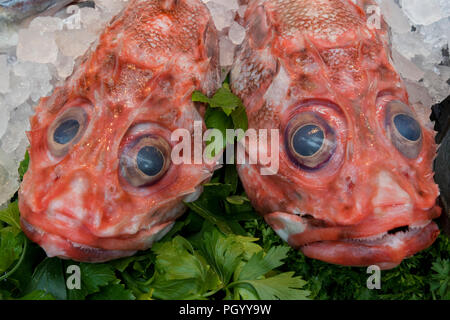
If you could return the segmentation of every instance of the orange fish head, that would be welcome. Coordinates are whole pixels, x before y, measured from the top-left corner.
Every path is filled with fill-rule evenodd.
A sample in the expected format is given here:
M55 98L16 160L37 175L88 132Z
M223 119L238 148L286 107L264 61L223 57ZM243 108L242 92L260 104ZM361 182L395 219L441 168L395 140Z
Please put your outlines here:
M244 100L251 129L276 129L279 133L278 147L266 149L279 151L279 169L275 174L261 175L262 163L239 165L239 172L247 193L253 204L277 233L292 246L299 249L307 256L331 263L354 266L379 265L382 269L394 268L405 258L431 245L439 234L438 226L432 220L438 217L441 211L435 204L440 191L433 180L433 161L437 149L428 119L422 118L408 102L408 96L402 81L391 64L385 34L380 30L368 28L365 14L349 1L285 1L254 2L246 13L246 21L249 34L241 49L232 73L232 89Z
M173 163L172 153L179 142L172 139L172 133L182 128L187 138L194 137L195 121L200 121L200 132L206 129L200 112L191 100L192 91L200 90L210 95L220 84L216 58L218 47L216 32L205 6L197 0L179 1L132 1L126 10L111 23L102 35L95 51L87 55L73 75L49 97L41 100L31 121L30 142L30 165L20 189L19 200L22 228L29 238L43 247L49 256L57 256L81 261L98 262L131 255L137 251L146 249L168 232L176 220L185 210L184 202L193 201L201 194L203 182L207 182L215 168L210 164Z

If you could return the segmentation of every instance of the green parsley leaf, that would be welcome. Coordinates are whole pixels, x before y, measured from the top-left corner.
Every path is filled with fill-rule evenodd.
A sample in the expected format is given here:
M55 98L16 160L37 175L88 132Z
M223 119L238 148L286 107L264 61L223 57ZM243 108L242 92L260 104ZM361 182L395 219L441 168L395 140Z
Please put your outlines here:
M25 174L28 169L29 163L29 159L30 161L28 150L25 155L24 159L20 164L18 170L19 175L21 180L22 180Z
M200 102L209 104L211 108L221 108L224 113L229 117L233 111L237 108L243 106L241 100L231 92L229 85L225 82L222 87L216 92L212 98L208 98L208 97L197 91L193 93L192 97L192 101L196 102Z
M95 294L91 296L90 297L91 300L134 300L136 299L132 292L130 290L126 289L124 285L123 284L119 284L115 283L117 284L112 284L102 288L100 292Z
M52 295L42 290L36 290L18 299L21 300L55 300L55 297Z
M245 265L242 269L239 275L238 280L248 280L257 279L272 270L277 268L283 264L282 260L286 258L287 254L290 249L285 246L280 246L276 247L272 247L266 254L262 251L255 253Z
M30 284L28 288L27 293L31 293L32 291L41 290L54 296L56 299L63 300L67 299L66 284L64 275L63 264L63 260L56 258L46 258L37 266L34 273Z
M430 284L432 292L436 293L440 299L450 300L450 259L443 260L439 258L437 261L432 264L432 269L435 273L431 276L432 280Z
M157 299L199 299L209 290L216 288L218 284L218 280L217 276L210 268L202 257L195 252L191 244L184 238L177 236L172 241L163 243L158 243L154 245L152 251L156 254L155 271L154 278L149 287L153 290L153 297Z
M201 241L197 241L196 244L202 254L219 276L220 279L223 284L228 284L230 281L233 274L240 263L245 252L246 245L258 240L254 238L238 236L230 234L226 236L213 227L212 230L204 232Z
M20 258L23 248L23 244L25 240L21 234L18 237L17 230L12 227L7 227L0 230L0 276L7 271L12 266L14 262Z
M18 205L17 201L10 203L6 209L0 211L0 221L2 221L17 229L19 231L21 230L20 223L20 219Z
M240 282L237 286L241 286L244 284L249 284L255 291L260 300L303 300L308 299L310 292L302 289L306 283L301 277L294 277L294 272L286 272L269 278L256 280L248 280Z
M236 129L241 129L245 132L248 128L248 118L246 112L246 110L244 106L240 106L234 110L231 114L235 130Z
M74 262L66 262L66 268L70 265L77 265L80 267L81 285L81 289L75 289L67 290L68 294L68 298L72 300L79 300L84 299L87 295L95 293L100 291L100 288L117 279L111 265L107 264L96 264L82 263L78 264Z

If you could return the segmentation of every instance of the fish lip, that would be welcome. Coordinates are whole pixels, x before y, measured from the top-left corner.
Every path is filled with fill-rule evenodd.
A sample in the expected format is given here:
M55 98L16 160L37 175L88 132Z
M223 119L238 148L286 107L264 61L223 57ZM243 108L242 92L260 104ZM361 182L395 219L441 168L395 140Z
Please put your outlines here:
M344 226L334 225L321 220L315 220L313 216L305 213L298 214L283 212L275 212L264 215L265 220L281 238L294 248L301 250L306 256L334 264L353 266L379 265L381 269L390 269L396 267L404 259L432 245L440 233L436 223L432 221L440 215L440 211L437 206L420 213L422 218L415 221L399 219L391 222L382 224L378 227L369 221L352 226ZM407 226L407 230L401 230Z
M424 226L412 227L407 232L401 231L394 234L382 233L380 238L375 240L364 238L352 238L336 240L316 241L304 244L298 247L306 256L334 264L363 267L361 266L377 265L383 270L391 269L399 265L403 260L432 245L440 233L437 225L433 220Z
M134 255L137 251L127 250L111 250L93 247L75 242L67 238L62 237L58 235L47 232L29 223L23 218L21 216L20 221L21 227L26 236L32 241L40 245L46 253L48 257L58 257L64 259L69 259L81 262L100 263L109 261L120 258L127 257ZM50 237L52 241L47 241Z

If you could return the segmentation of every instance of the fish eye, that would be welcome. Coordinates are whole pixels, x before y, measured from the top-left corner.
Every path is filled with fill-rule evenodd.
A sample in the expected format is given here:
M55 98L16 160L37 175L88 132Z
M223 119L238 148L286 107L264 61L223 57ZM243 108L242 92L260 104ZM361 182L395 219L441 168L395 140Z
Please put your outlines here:
M299 155L305 157L309 157L314 155L320 150L324 143L324 132L318 125L308 124L296 130L293 136L292 141L292 146L295 152Z
M140 137L130 145L124 149L120 159L120 173L131 185L138 188L141 187L147 187L159 181L166 173L170 165L170 153L171 149L168 143L162 138L150 135L148 136Z
M87 114L83 108L79 107L73 107L68 109L63 113L50 125L47 136L47 140L49 149L54 156L61 157L67 153L73 145L79 142L87 126Z
M420 152L422 147L422 129L409 107L400 101L390 101L386 107L386 127L387 133L394 146L406 157L410 159L416 159Z
M141 148L137 154L136 163L139 170L146 175L150 177L154 177L160 173L164 166L164 157L161 151L157 148L153 146L146 146Z
M78 132L80 127L80 123L75 119L68 119L60 124L56 129L53 134L53 139L56 143L61 144L63 145L69 143L76 136Z
M395 116L393 120L395 127L401 136L410 141L417 141L420 139L421 135L421 130L420 126L416 120L410 116L405 114L399 114Z
M336 139L333 130L326 124L325 120L313 113L307 112L309 113L302 113L290 121L287 132L287 148L291 157L291 159L303 169L317 169L326 163L330 159L334 152L336 145Z

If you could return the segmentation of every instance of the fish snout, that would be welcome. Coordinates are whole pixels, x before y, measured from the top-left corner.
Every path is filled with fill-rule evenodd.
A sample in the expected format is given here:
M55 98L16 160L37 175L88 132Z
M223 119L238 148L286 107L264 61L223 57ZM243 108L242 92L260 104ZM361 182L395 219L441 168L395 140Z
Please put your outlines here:
M392 209L393 208L402 208L411 210L413 207L413 200L406 187L404 181L398 177L395 176L387 171L383 170L376 175L372 183L373 185L373 193L371 201L371 205L376 215L379 211L383 211L384 208Z
M55 219L66 220L67 224L67 228L76 228L83 224L95 227L99 226L101 222L103 209L103 200L102 190L105 185L105 181L91 172L87 169L80 169L66 176L61 177L55 184L54 189L49 194L48 203L46 213L49 217Z

